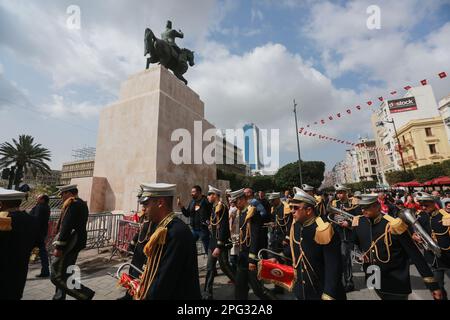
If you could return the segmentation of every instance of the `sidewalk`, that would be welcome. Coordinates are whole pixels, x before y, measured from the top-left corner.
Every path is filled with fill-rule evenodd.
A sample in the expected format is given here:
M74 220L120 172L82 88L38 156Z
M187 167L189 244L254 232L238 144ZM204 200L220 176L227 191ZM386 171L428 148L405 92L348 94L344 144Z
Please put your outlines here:
M79 265L81 269L82 283L97 292L93 300L114 300L123 296L125 290L116 286L117 280L107 273L115 273L118 266L124 262L120 260L116 257L109 261L110 251L106 251L99 254L96 249L82 251L78 260ZM25 289L23 297L24 300L51 300L54 293L54 287L49 279L34 278L40 271L40 263L38 262L30 265ZM365 288L364 274L360 270L359 266L354 266L354 279L356 291L352 292L347 295L347 300L379 300L374 291ZM219 275L215 278L214 293L214 298L220 300L234 300L234 286L228 283L228 278L218 269ZM409 297L410 300L432 300L431 295L424 285L414 266L411 266L411 280L413 292ZM206 256L200 254L199 258L200 282L201 288L203 288L206 270ZM279 296L280 299L287 300L291 300L295 299L293 295L285 291L284 295ZM450 293L450 278L446 275L446 290ZM249 299L254 300L258 298L250 291ZM74 300L68 296L67 300ZM268 285L269 288L274 286Z

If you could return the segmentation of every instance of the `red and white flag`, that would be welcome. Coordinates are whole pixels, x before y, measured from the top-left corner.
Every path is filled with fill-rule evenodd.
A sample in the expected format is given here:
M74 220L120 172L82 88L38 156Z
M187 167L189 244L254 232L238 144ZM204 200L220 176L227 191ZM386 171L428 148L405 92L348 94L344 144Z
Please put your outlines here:
M447 76L446 72L441 72L438 74L441 79L447 77Z
M372 105L372 101L368 101L367 103L370 107Z
M423 86L427 85L427 81L428 80L424 79L420 81Z
M409 91L412 87L408 85L409 86L405 86L404 89L408 91L408 89Z

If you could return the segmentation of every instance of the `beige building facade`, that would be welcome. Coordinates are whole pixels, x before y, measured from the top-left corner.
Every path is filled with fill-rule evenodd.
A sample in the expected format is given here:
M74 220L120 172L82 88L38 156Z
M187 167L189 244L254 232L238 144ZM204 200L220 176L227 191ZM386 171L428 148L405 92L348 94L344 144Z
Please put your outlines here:
M93 158L88 160L73 161L71 162L63 163L60 181L61 185L66 185L70 183L72 179L88 177L92 177L93 175L95 162Z
M432 164L439 163L450 158L450 147L445 126L441 117L434 117L425 119L411 120L405 125L398 129L398 133L403 154L406 169L413 169L422 166Z

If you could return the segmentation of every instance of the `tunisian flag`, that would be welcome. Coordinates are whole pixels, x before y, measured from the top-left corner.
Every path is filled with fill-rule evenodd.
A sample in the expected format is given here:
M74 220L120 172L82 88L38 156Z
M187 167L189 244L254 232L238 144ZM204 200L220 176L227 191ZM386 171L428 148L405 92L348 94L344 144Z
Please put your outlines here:
M258 271L257 275L258 279L270 282L285 288L291 292L295 282L295 272L293 267L289 265L284 265L277 263L275 263L265 259L263 259L258 262Z

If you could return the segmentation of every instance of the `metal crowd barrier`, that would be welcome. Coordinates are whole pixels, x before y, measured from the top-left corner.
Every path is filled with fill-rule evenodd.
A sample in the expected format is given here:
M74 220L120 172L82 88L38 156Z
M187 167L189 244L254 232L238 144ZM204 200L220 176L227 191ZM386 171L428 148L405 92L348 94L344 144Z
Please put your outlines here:
M117 236L115 240L113 245L113 249L110 257L110 261L115 255L123 256L121 255L126 254L129 252L129 247L132 240L138 231L139 233L140 224L131 220L125 219L121 219L117 221Z
M113 244L117 237L117 233L118 221L123 218L124 214L113 214L109 212L104 213L89 214L87 225L87 238L86 249L91 249L95 248L99 249L113 245ZM57 232L57 226L60 214L61 213L51 214L48 225L48 234L46 240L46 246L49 253L52 253L52 243L54 242Z

